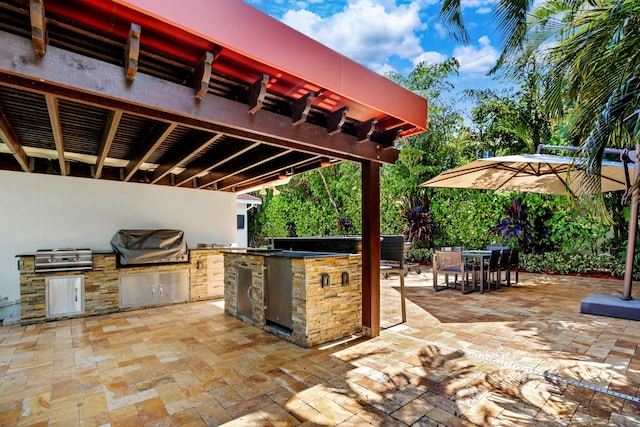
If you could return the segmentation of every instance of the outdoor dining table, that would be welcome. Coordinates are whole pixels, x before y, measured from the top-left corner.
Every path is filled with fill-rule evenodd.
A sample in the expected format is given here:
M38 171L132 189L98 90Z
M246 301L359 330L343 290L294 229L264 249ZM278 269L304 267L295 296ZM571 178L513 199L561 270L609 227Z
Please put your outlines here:
M463 259L473 261L477 260L480 268L480 292L484 293L485 278L484 273L484 268L485 260L489 259L491 255L491 251L485 250L463 250L462 255Z

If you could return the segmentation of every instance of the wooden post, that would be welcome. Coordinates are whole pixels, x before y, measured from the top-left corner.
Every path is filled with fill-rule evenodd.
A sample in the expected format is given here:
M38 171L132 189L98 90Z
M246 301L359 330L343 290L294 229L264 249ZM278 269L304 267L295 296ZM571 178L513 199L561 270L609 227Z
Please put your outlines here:
M362 173L361 177L362 183L362 314L363 332L366 336L373 337L379 336L380 332L380 187L379 164L369 161L361 162Z

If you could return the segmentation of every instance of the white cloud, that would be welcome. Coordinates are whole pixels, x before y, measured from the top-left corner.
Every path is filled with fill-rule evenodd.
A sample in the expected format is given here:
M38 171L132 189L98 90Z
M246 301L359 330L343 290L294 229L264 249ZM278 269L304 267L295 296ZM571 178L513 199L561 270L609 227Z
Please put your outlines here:
M378 73L379 74L383 74L387 72L392 72L390 71L397 72L397 70L391 65L385 62L386 63L380 64L370 64L369 67L372 70Z
M420 11L423 1L417 0L405 5L396 5L396 1L352 0L340 11L332 15L324 17L304 9L286 11L282 18L282 22L354 60L374 68L383 68L389 57L394 56L404 59L411 59L423 53L420 38L416 35L427 27L421 22Z
M435 23L433 27L439 39L445 39L449 37L449 33L447 29L445 28L443 24L439 23Z
M415 68L419 63L424 62L431 65L433 64L440 63L444 62L448 57L441 53L432 51L430 52L424 52L411 60Z
M478 45L462 46L457 46L453 52L453 56L457 58L460 64L460 73L485 73L494 66L499 56L498 51L492 47L490 39L486 36L483 36L478 39Z
M461 0L461 4L463 9L474 9L491 6L498 2L496 1L498 0Z
M481 7L476 10L477 15L478 14L488 14L492 12L492 8L488 7Z

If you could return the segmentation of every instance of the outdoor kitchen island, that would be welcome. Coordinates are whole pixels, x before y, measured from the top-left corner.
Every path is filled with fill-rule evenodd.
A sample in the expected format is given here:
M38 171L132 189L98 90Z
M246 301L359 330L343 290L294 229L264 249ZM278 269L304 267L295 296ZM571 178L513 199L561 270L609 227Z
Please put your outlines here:
M361 333L362 325L361 292L361 255L335 252L315 252L300 250L262 249L250 250L224 250L224 293L226 313L274 334L283 339L307 348Z

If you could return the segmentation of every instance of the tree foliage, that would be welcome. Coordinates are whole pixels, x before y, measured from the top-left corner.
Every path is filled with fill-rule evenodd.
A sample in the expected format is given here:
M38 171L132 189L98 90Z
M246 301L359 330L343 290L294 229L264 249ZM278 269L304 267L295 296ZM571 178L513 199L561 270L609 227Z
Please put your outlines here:
M589 156L594 178L585 185L598 185L598 165L605 146L625 146L638 139L638 119L633 114L639 107L640 88L638 44L639 3L631 0L599 0L587 3L568 0L538 2L514 0L498 0L495 13L503 44L501 56L492 73L517 83L512 91L467 91L466 95L473 103L470 126L446 96L454 87L450 79L458 73L459 64L454 57L440 64L419 64L406 76L396 73L387 74L390 79L429 99L429 131L396 142L399 158L396 164L381 167L381 232L386 235L407 232L411 236L429 236L417 245L482 247L505 242L513 234L524 251L537 252L557 250L565 254L610 252L617 255L623 247L628 209L622 203L622 195L606 193L596 200L608 209L615 221L611 224L594 217L593 200L585 199L572 203L560 196L463 189L434 188L422 189L420 184L444 171L474 160L478 154L487 151L502 155L535 151L537 144L582 145L581 155ZM361 230L361 189L359 164L345 163L297 176L276 196L270 191L263 198L263 208L254 210L252 226L258 235L265 220L274 223L278 236L359 234ZM441 13L461 40L465 38L461 0L445 0ZM527 220L518 225L516 219L523 211L509 213L505 222L505 206L513 208L513 199L526 203ZM407 206L406 200L422 200L426 197L430 202ZM504 233L491 233L497 229Z

